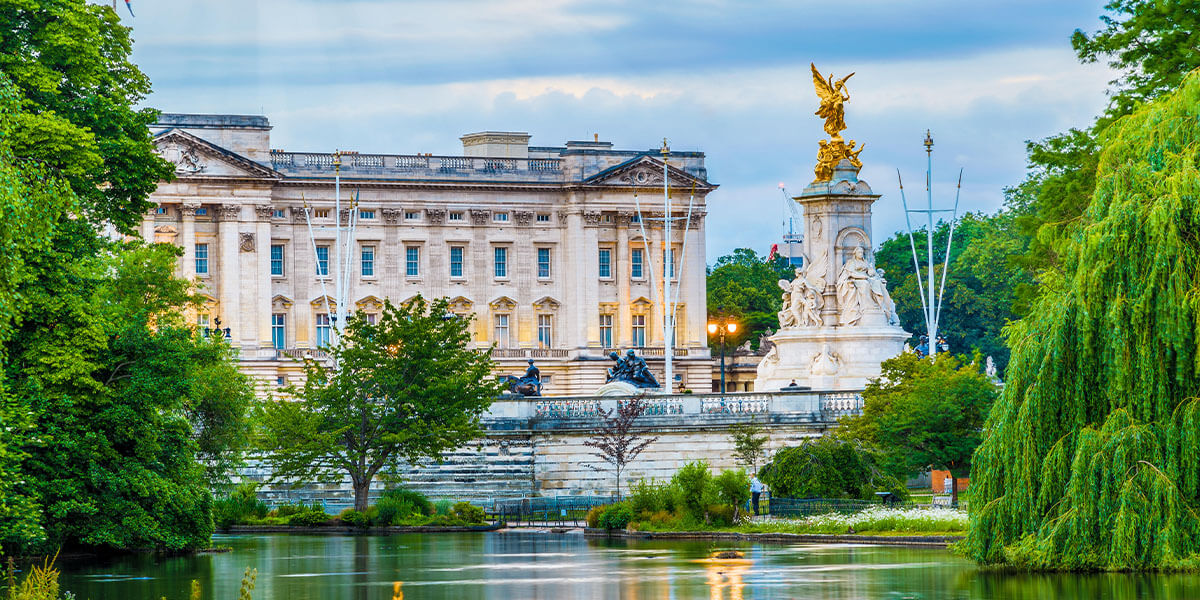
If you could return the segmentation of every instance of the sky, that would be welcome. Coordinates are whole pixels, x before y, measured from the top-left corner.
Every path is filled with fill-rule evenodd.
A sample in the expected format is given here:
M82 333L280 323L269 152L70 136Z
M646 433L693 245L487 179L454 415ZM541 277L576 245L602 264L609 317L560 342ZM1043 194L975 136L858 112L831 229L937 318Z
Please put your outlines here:
M795 196L812 180L818 139L824 138L809 63L840 78L851 71L844 137L866 144L861 175L881 197L874 207L874 243L905 228L896 175L902 172L910 202L924 199L924 131L933 131L934 204L950 207L959 168L964 171L960 210L992 213L1003 205L1003 189L1023 180L1026 142L1087 125L1107 105L1106 87L1115 74L1102 64L1080 64L1069 45L1071 31L1099 29L1103 0L918 1L707 0L664 2L545 0L257 0L132 1L133 17L122 5L119 12L135 39L133 59L153 81L154 91L143 103L166 112L264 114L272 123L272 147L293 151L462 154L460 134L482 130L529 131L532 145L552 146L598 137L622 149L656 149L666 137L674 150L705 151L709 179L721 187L709 197L706 238L708 262L743 246L765 254L781 236L788 210L779 185Z

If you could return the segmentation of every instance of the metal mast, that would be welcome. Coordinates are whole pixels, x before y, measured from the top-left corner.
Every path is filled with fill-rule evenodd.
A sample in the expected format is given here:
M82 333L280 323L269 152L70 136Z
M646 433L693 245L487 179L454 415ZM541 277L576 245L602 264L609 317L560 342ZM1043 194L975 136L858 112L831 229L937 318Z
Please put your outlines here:
M931 156L933 145L932 133L928 130L923 144L927 154L926 190L928 209L909 209L898 170L898 178L912 252L927 329L929 356L937 355L937 335L953 236L957 223L957 211L961 189L962 170L960 169L954 207L953 209L934 209L932 195L932 163ZM935 262L933 245L934 213L951 212L950 230L944 257L940 287L935 301L935 287L939 287L934 267ZM928 219L927 232L927 276L922 282L909 213L925 213Z
M345 327L349 312L347 303L350 292L350 271L352 263L353 248L357 219L357 200L350 200L345 223L341 220L342 212L340 194L340 172L342 152L338 150L333 155L332 165L335 171L334 230L334 256L326 255L324 273L320 269L321 261L315 237L315 232L312 222L312 209L304 202L305 217L318 275L330 321L331 343L336 343L340 338ZM332 279L334 284L333 298L329 296L326 284L326 279ZM335 306L329 306L331 300Z
M673 365L673 350L675 319L674 303L671 296L671 279L674 269L674 256L671 244L673 215L671 209L669 191L669 174L667 160L670 150L665 137L661 151L663 156L664 198L664 256L663 283L665 311L663 315L664 321L664 373L665 385L668 392L674 390Z

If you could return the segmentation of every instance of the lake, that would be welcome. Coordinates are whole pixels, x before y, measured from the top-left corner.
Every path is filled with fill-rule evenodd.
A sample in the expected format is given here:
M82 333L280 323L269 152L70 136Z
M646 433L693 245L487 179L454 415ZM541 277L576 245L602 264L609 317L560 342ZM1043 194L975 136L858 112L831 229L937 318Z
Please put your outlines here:
M508 530L502 532L381 536L216 535L214 545L233 547L232 552L180 557L126 556L117 558L62 561L63 587L81 600L180 600L188 598L192 579L200 581L206 599L235 600L245 567L259 570L254 600L357 599L391 599L395 582L399 580L404 599L579 599L602 598L643 599L770 599L813 598L862 599L1121 599L1200 597L1200 575L1037 575L1000 573L983 570L945 550L878 546L585 539L582 534ZM714 560L711 553L728 549L743 551L744 560Z

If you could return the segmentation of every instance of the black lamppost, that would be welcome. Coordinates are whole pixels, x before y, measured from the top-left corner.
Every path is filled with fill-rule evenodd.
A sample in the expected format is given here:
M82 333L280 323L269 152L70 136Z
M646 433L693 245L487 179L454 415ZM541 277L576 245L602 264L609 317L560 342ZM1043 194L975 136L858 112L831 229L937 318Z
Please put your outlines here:
M219 317L214 318L213 324L216 326L212 328L205 327L204 334L207 338L210 334L216 336L214 337L229 339L231 338L231 330L227 327L223 329L220 327L221 323Z
M725 371L725 339L726 333L732 334L736 332L737 326L736 322L727 319L723 317L717 322L709 322L707 326L710 335L717 335L721 349L720 362L720 393L724 394L726 392Z

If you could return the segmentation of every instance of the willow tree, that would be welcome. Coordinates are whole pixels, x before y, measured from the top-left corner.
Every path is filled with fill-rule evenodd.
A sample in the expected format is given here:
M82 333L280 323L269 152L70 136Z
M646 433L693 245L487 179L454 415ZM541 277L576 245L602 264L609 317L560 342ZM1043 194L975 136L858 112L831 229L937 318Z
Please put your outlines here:
M1177 91L1113 123L1102 134L1095 190L1081 226L1063 248L1065 270L1049 279L1029 315L1008 330L1013 355L1004 392L985 425L985 438L974 459L971 484L971 527L962 548L979 562L1008 564L1030 569L1113 570L1194 569L1200 565L1200 348L1200 73L1192 72Z

